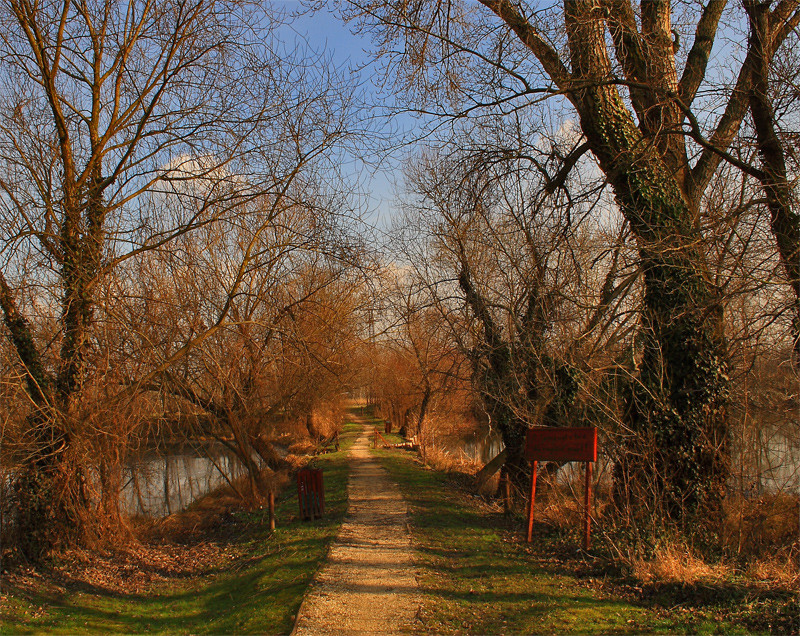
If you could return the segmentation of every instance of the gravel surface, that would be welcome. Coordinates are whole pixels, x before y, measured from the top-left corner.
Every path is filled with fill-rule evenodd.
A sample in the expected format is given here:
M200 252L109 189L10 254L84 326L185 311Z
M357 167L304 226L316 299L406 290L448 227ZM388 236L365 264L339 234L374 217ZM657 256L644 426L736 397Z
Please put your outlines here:
M415 628L420 605L420 598L412 562L412 548L407 525L407 506L397 486L369 452L372 427L365 424L362 433L350 451L351 472L348 487L348 514L332 547L326 564L319 572L301 607L293 634L300 636L324 634L387 634L409 632Z

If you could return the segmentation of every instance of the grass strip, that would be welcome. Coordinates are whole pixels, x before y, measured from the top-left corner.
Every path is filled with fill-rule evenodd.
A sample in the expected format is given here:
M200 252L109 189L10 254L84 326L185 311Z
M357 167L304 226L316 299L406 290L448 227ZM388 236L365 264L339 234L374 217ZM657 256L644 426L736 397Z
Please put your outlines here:
M617 594L606 583L602 574L581 572L574 552L571 560L562 558L565 542L557 533L539 530L535 544L525 544L514 521L457 489L448 475L423 467L411 453L379 450L374 452L399 485L409 505L412 537L418 555L416 564L423 600L421 632L443 634L547 634L551 633L610 634L639 633L747 633L746 629L718 619L713 613L672 611Z
M277 529L272 534L268 529L266 514L261 512L236 514L236 524L243 530L233 541L242 558L202 575L157 585L140 593L118 593L93 586L67 587L66 592L55 593L38 590L3 590L0 612L0 632L13 634L48 633L86 634L91 633L261 633L278 634L291 632L297 611L314 575L326 557L330 543L335 538L347 509L348 450L361 430L361 425L347 423L340 437L341 451L315 457L311 465L324 471L326 498L326 516L311 522L299 522L296 491L291 485L276 500Z

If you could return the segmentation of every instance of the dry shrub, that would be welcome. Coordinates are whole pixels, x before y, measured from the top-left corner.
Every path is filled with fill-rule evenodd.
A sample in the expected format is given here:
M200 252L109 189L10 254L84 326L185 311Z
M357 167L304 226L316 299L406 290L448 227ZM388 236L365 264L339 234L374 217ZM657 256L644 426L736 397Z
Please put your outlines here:
M707 562L699 553L686 545L682 540L668 541L647 552L648 557L642 557L643 551L632 549L626 554L619 554L620 560L629 566L635 577L644 583L677 583L688 585L718 581L735 573L741 574L759 587L795 590L800 586L800 535L798 531L798 496L784 493L777 493L754 500L728 498L725 503L725 521L721 538L728 561Z
M582 467L575 463L564 476L564 468L548 476L543 469L538 473L536 501L536 518L554 526L568 528L580 527L585 517L584 505L585 495L585 479ZM611 506L611 493L608 485L593 481L591 496L590 513L594 524L601 521ZM525 493L526 499L529 493Z
M688 585L718 581L737 572L761 587L797 590L800 586L800 533L798 529L800 497L784 493L764 496L757 500L729 499L725 504L725 520L722 545L729 556L727 563L715 559L710 563L697 550L687 546L684 539L665 540L654 548L648 546L648 541L634 540L628 535L617 535L615 530L601 523L605 517L613 527L615 519L609 491L600 487L593 495L592 518L597 532L601 532L611 544L615 559L630 569L635 577L644 583L676 583ZM578 475L568 483L554 483L554 479L539 479L535 515L537 520L561 528L579 528L583 518L583 485Z
M555 488L543 496L537 495L535 517L539 520L558 527L569 528L579 527L584 518L583 501L582 496L572 496L567 492L563 492L567 489Z
M456 472L473 475L481 468L480 463L467 457L462 453L458 455L449 452L435 446L427 446L422 449L421 454L426 465L438 471L451 473Z
M724 545L730 550L740 555L759 558L774 555L776 550L781 550L793 545L797 545L800 534L800 495L785 493L775 493L755 499L747 499L743 497L729 497L725 503L725 522L723 532Z
M137 518L138 534L144 540L150 541L167 539L185 541L218 528L222 519L245 507L243 500L230 486L224 486L197 500L184 510L159 519Z
M288 448L289 455L300 456L313 454L318 448L319 445L309 439L305 439L292 443Z
M288 467L288 474L295 474L299 470L307 466L309 462L309 454L296 454L290 453L284 458Z
M334 434L341 431L343 425L345 409L343 401L332 401L321 404L315 407L312 414L315 420L315 424L322 437L329 438Z
M765 586L777 586L781 588L796 590L800 589L800 566L797 550L784 550L775 555L757 560L749 565L745 573L746 578Z
M670 543L656 548L651 559L632 558L630 564L633 575L643 583L662 582L678 583L687 585L691 585L698 582L716 582L732 572L731 568L724 564L708 564L688 547L679 543Z
M263 496L257 501L249 497L248 476L244 476L232 481L232 485L224 485L192 502L186 509L158 520L138 519L139 535L150 540L168 538L184 540L219 529L221 522L235 512L243 510L251 510L256 507L263 507L265 495L271 490L277 494L291 482L288 473L284 471L275 472L265 468L257 477L258 488Z

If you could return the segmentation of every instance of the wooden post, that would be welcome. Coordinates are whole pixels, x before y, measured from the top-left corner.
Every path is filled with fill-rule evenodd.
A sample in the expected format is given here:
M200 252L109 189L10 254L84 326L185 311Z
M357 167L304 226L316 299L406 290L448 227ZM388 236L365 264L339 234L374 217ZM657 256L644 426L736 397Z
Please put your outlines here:
M504 495L504 508L506 513L511 512L511 485L510 475L506 474L504 480L504 487L503 491Z
M309 471L306 476L307 490L306 488L307 496L307 504L311 521L318 517L316 507L315 497L314 478L313 472Z
M531 544L532 538L532 530L534 519L535 493L536 493L537 467L538 463L535 459L531 464L532 468L531 484L530 497L528 514L527 537L527 542Z
M585 513L584 538L584 550L589 550L590 544L590 528L591 520L590 516L591 496L591 489L592 469L591 462L586 461L585 464L585 499L584 503Z
M271 489L269 492L268 499L269 526L269 530L275 530L276 525L275 520L275 498L274 493Z

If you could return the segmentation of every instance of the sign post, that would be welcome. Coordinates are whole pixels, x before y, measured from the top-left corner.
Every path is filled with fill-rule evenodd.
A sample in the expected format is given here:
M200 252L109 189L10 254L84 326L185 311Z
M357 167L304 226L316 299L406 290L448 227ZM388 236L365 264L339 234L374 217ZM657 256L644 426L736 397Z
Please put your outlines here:
M531 486L529 508L528 513L527 536L527 541L529 544L532 540L532 533L534 518L534 506L536 489L537 469L538 461L534 460L532 463L532 471Z
M527 541L531 543L534 515L537 467L539 461L580 461L585 463L585 482L583 544L585 551L590 548L590 530L591 482L592 470L591 463L597 460L597 429L593 427L553 428L539 427L527 430L525 457L531 462L532 468L530 505L528 514Z
M275 497L273 487L271 486L269 491L268 498L268 506L269 528L271 530L275 530L276 526L275 513Z
M592 467L592 463L587 461L585 464L585 496L584 507L585 511L584 530L584 550L588 550L590 545L590 523L591 489Z

